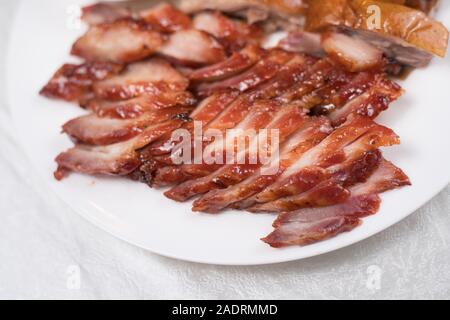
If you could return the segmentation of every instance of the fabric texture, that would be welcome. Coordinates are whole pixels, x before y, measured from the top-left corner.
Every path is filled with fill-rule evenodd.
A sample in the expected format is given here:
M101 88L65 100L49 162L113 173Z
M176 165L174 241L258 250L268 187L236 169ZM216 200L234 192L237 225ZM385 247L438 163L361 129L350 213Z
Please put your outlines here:
M0 215L0 298L19 299L110 299L114 298L141 299L386 299L450 298L450 187L445 190L428 204L405 220L378 235L347 248L324 255L300 261L275 265L254 267L227 267L195 264L169 259L150 253L118 240L85 221L54 195L45 189L16 141L6 102L5 60L9 33L17 1L0 0Z

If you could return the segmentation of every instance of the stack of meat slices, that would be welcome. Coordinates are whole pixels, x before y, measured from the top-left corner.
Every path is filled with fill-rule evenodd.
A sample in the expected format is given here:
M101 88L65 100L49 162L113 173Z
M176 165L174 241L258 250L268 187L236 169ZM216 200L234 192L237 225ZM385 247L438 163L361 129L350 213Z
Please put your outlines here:
M257 28L215 12L201 12L192 17L164 4L136 15L115 6L95 5L84 9L84 20L90 24L90 30L75 43L72 53L85 59L85 64L62 66L41 92L44 96L77 102L91 113L67 122L62 129L76 142L73 148L60 154L56 159L58 166L55 177L60 180L71 171L94 175L101 174L127 177L142 181L153 187L172 187L164 194L175 201L186 201L195 197L193 211L216 213L228 208L245 210L256 213L266 212L279 214L274 224L275 231L263 240L273 247L310 244L353 229L361 223L361 218L376 213L380 205L379 193L410 184L407 176L391 163L384 159L379 148L399 144L399 138L393 131L374 122L374 118L402 94L402 88L384 76L382 65L358 73L337 64L334 59L316 57L275 48L263 49L259 44L263 33ZM193 133L195 123L201 123L203 131L210 129L223 133L234 128L245 130L276 129L279 133L278 156L278 168L271 174L266 174L261 163L244 164L176 163L172 158L178 147L172 139L172 132L181 128ZM204 140L199 147L209 154L219 141ZM248 145L244 150L244 158L248 158Z

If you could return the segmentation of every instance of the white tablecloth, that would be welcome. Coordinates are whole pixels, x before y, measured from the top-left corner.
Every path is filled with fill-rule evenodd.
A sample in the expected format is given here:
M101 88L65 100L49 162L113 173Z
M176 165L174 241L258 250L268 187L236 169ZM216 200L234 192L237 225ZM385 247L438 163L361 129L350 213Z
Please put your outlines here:
M93 226L81 218L59 199L45 189L15 140L5 96L4 64L8 35L16 3L12 0L0 0L0 259L0 298L63 298L101 299L118 298L160 299L299 299L420 298L450 298L450 242L449 187L423 208L402 222L376 236L353 246L325 255L301 261L269 266L253 267L225 267L195 264L173 260L155 255L118 240Z

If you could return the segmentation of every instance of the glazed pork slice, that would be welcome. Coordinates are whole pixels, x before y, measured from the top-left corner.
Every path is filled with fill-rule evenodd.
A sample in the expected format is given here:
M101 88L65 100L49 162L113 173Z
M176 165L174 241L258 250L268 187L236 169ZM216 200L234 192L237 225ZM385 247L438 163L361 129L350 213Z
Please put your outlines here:
M367 181L356 185L350 189L351 196L347 201L331 206L315 208L307 208L292 212L280 214L274 224L275 230L269 235L261 240L276 248L293 245L306 245L331 238L343 232L350 231L361 224L361 218L377 213L379 209L381 201L378 194L410 184L408 177L398 168L388 161L383 160L379 167Z
M361 224L361 220L350 216L337 216L329 218L325 218L321 220L316 220L304 222L292 222L279 227L266 237L261 240L270 245L271 247L278 248L295 245L304 246L332 238L344 232L350 232ZM354 206L356 210L370 210L374 211L378 210L378 204L375 199L374 203L353 204L352 209ZM346 210L347 208L342 209L336 206L335 210ZM358 206L365 206L361 209Z
M222 43L227 48L232 51L242 47L247 44L259 45L263 37L263 33L259 26L247 24L241 21L235 19L231 19L223 15L221 12L216 11L214 12L201 12L196 14L193 19L193 29L202 30L212 35Z
M58 180L62 179L71 171L93 175L99 174L106 175L115 175L124 176L129 174L135 170L140 164L138 150L155 141L165 134L179 128L184 121L176 119L172 119L167 121L149 126L138 135L129 140L122 142L105 146L94 146L79 144L72 148L60 154L56 159L58 166L55 176Z
M190 80L196 82L213 82L232 77L243 72L251 67L259 61L265 55L265 51L258 46L252 45L245 46L245 48L238 52L234 52L231 56L222 62L194 70L188 74Z
M235 107L234 103L221 115L211 123L205 131L209 129L213 129L222 136L209 143L204 140L210 140L203 136L203 148L200 141L199 149L200 148L204 149L201 155L194 154L190 164L183 163L177 166L171 166L158 170L154 180L154 185L160 187L180 183L189 179L205 176L218 169L223 166L225 156L229 153L231 154L237 147L238 139L230 135L226 135L226 129L236 129L246 133L249 130L258 130L264 128L281 107L279 103L267 100L261 100L254 103L245 103L244 110L247 112L241 112L241 118L237 120L236 115L229 112L239 108L241 104L238 101ZM217 156L221 163L206 163L203 159L203 154Z
M319 204L327 203L341 199L345 199L349 192L345 188L366 179L378 164L382 154L377 150L373 151L366 151L363 143L356 143L345 149L345 154L346 160L342 162L327 168L325 171L318 169L305 170L303 190L296 195L267 203L258 203L258 192L263 192L264 188L260 188L249 197L232 205L233 208L244 209L255 213L260 212L271 212L281 210L294 210L288 208L298 208L302 206L310 205L310 203ZM275 183L282 173L296 162L302 154L294 152L288 156L289 161L283 164L283 170L270 179L266 179L269 183L264 186L269 188L271 184Z
M158 168L172 165L171 153L177 151L173 149L177 146L177 141L172 139L172 132L167 132L162 138L139 151L139 158L141 162L140 168L133 173L133 178L137 179L152 186L155 172ZM194 121L205 127L222 112L231 102L235 100L237 96L237 92L231 91L226 91L228 92L218 93L213 95L203 100L189 116L190 120L182 124L181 129L187 130L191 134L193 140L194 128Z
M279 47L290 52L303 53L321 57L327 56L337 64L351 72L357 72L371 70L382 70L386 61L383 55L383 51L367 42L357 38L349 36L343 33L333 32L314 33L305 31L294 31L289 33L286 37L279 42Z
M242 112L246 113L253 102L259 99L269 99L278 96L298 82L309 79L305 76L308 75L309 66L313 64L315 60L308 57L301 56L299 55L290 60L286 65L282 67L275 77L250 90L246 93L234 99L233 103L228 105L227 110L220 114L219 118L211 122L206 129L210 128L223 130L232 128L237 125L237 124L243 116ZM232 95L236 95L239 91L235 90ZM288 103L290 100L284 100L283 103ZM215 97L217 94L213 94Z
M110 3L100 2L90 5L86 6L82 8L82 13L81 17L82 21L91 26L107 23L111 23L121 19L131 17L132 14L130 10L124 7Z
M183 128L187 130L192 134L194 129L194 122L200 123L202 127L207 125L212 121L234 101L238 95L238 92L232 90L214 94L207 98L203 99L195 109L189 116L192 121L188 122L183 125ZM169 136L165 137L156 143L151 145L147 149L148 154L154 156L163 155L171 153L177 141L173 141L170 134Z
M171 154L163 157L166 161L164 167L158 168L154 175L152 185L158 187L163 187L172 185L186 181L186 180L207 175L220 166L221 165L206 165L203 162L197 165L191 164L174 164L172 160L172 154L177 153L177 148L174 148L171 152ZM234 128L247 118L249 118L249 112L253 109L254 103L248 96L241 95L225 108L216 118L211 121L204 127L204 131L211 130L225 134L227 129L231 129ZM192 146L203 150L208 146L208 141L198 141L192 140Z
M302 103L302 107L306 109L311 109L318 105L324 104L333 96L340 92L340 88L348 82L352 83L353 74L344 73L342 69L337 68L326 59L322 59L320 60L313 60L314 63L310 64L296 80L291 87L275 98L279 101L285 102L294 101L298 101Z
M334 126L338 126L343 123L349 118L355 116L366 116L374 119L383 111L387 109L393 101L397 100L403 93L402 88L394 82L386 78L385 74L371 71L367 72L350 73L334 66L328 59L321 59L314 68L322 73L313 73L313 78L320 86L315 86L313 91L305 92L306 87L302 82L299 87L295 87L277 99L286 99L290 100L297 99L303 103L303 107L311 110L311 115L327 115L332 121Z
M153 87L151 92L146 92L134 98L126 100L111 101L102 99L92 99L81 103L82 107L95 113L100 117L106 117L122 119L128 119L140 117L144 113L179 106L190 106L194 107L196 100L190 92L186 91L180 91L171 89L169 84L159 83Z
M165 60L158 58L154 58L142 62L138 62L128 65L125 70L121 73L105 80L100 81L93 83L93 89L95 96L101 99L112 100L124 100L133 98L141 95L147 92L157 94L158 92L158 84L162 84L169 85L167 89L178 90L185 90L189 83L188 79L175 69Z
M310 54L311 55L319 57L324 57L325 53L322 45L321 34L317 33L309 32L301 30L297 30L287 33L289 34L285 37L278 43L278 47L289 52Z
M324 117L313 117L305 119L304 123L298 127L297 131L288 138L281 147L279 157L279 170L274 174L269 174L260 168L250 177L237 184L224 189L212 190L194 202L193 210L203 212L216 213L225 208L232 206L236 208L245 208L254 203L244 204L245 200L262 191L273 182L302 154L322 141L332 130L329 120Z
M225 51L221 44L212 36L203 31L192 29L182 29L167 35L157 30L158 29L143 20L139 20L128 18L93 26L80 38L73 45L71 53L88 61L106 61L120 63L129 63L144 59L154 54L162 55L173 62L179 64L186 66L195 67L216 63L225 59Z
M353 38L344 34L329 32L321 35L321 43L324 50L328 57L329 57L350 72L356 72L377 69L381 69L383 65L383 51L382 51L369 43L357 38Z
M314 60L301 56L296 56L283 67L274 78L268 81L240 96L231 104L215 119L208 125L205 129L217 129L222 131L236 127L243 118L251 109L254 102L260 99L271 99L280 95L297 83L305 79L306 86L312 90L311 85L312 80L304 76L311 74L306 71ZM183 166L164 168L158 171L155 178L156 184L168 185L181 182L191 177L183 173ZM283 103L289 103L289 100L284 100ZM208 172L203 172L202 175L208 174ZM196 172L197 176L201 172Z
M107 61L121 63L128 63L146 58L161 48L164 42L162 34L157 31L151 29L145 22L134 20L130 18L115 21L111 23L106 23L92 27L80 38L73 45L71 53L89 61Z
M161 3L146 10L139 11L137 15L146 22L151 25L156 27L159 31L166 33L171 33L182 30L189 29L192 24L191 18L187 15L168 3Z
M325 81L333 70L332 65L324 61L320 61L313 63L317 60L307 57L301 56L297 56L283 67L281 69L275 77L237 98L219 118L213 121L210 125L211 128L221 128L221 130L234 127L239 123L240 113L236 113L233 109L243 110L247 113L253 101L260 99L275 99L281 103L287 104L298 99L297 95L301 96L307 94L324 85ZM156 185L164 185L164 186L181 182L192 177L192 172L190 176L183 172L183 166L161 168L155 176ZM195 176L202 176L209 173L208 171L200 171L196 170ZM300 109L305 103L299 102ZM196 168L194 165L189 167Z
M348 119L355 116L365 116L374 119L383 111L387 109L391 103L399 98L403 93L401 87L394 82L385 78L383 75L378 74L370 87L367 91L352 99L343 106L333 110L332 109L328 116L331 120L333 125L337 126L343 123Z
M381 152L375 150L366 152L357 160L355 155L350 155L348 160L340 165L336 165L336 170L327 170L322 181L318 180L316 184L310 188L305 188L306 190L295 195L278 199L274 201L262 204L257 204L247 209L249 211L254 213L269 212L287 212L297 210L303 208L328 206L344 202L350 197L351 193L347 187L357 183L364 182L378 167L382 159Z
M92 62L78 65L72 64L65 64L60 68L56 72L51 79L40 92L41 95L49 98L62 99L68 101L76 101L89 98L92 94L92 86L94 82L104 80L113 76L121 72L124 67L120 64L105 62Z
M196 89L197 93L202 96L207 96L215 92L230 88L239 90L243 92L253 88L275 76L280 69L289 61L294 58L294 55L280 50L271 50L264 58L251 68L243 73L233 77L217 82L200 84Z
M194 180L190 180L173 188L165 193L166 196L177 201L184 201L199 194L202 194L214 189L223 188L233 185L243 180L247 177L251 175L263 165L259 159L254 159L251 162L251 153L258 149L259 145L263 140L263 134L257 134L252 141L246 146L246 149L241 151L243 154L236 155L236 159L241 158L245 160L242 164L237 163L225 165L216 171L207 176ZM273 120L269 123L265 129L269 130L277 130L278 138L278 143L281 143L299 127L306 119L305 112L294 104L289 106L283 106L274 116ZM266 147L268 156L272 148L277 148L271 143L277 143L270 140Z
M105 117L100 117L95 114L86 115L72 120L66 123L63 127L63 132L69 135L75 142L93 145L105 145L112 144L127 140L143 132L148 127L152 125L161 123L182 115L188 116L191 110L189 107L171 107L144 113L138 117L130 119L121 119Z
M186 30L181 30L169 36L168 40L158 49L158 53L164 56L171 61L184 66L195 67L207 65L216 63L225 59L226 57L224 49L220 43L213 37L207 33L199 30L191 29Z
M328 115L336 110L341 108L354 99L368 91L378 81L386 77L382 74L371 72L366 72L352 73L344 72L339 68L333 67L331 74L327 77L327 81L324 86L313 93L311 109L311 115ZM325 61L330 62L326 58Z
M295 163L289 167L277 181L255 197L258 203L264 203L274 201L280 198L292 196L308 190L317 184L327 178L326 168L345 162L347 155L346 148L359 153L361 149L367 151L375 150L381 146L387 146L394 145L399 143L399 139L392 130L377 124L367 117L358 117L348 121L342 126L338 128L318 145L314 147L297 159ZM356 144L357 148L351 145Z

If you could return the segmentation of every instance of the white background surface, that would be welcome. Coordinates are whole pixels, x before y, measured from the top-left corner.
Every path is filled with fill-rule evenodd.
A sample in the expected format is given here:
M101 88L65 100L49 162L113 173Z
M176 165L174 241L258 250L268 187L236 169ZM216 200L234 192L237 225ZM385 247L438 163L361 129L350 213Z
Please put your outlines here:
M80 218L44 188L17 145L4 101L4 83L0 83L0 211L2 215L0 226L0 297L8 298L247 298L450 298L450 245L449 188L424 208L392 228L370 239L348 248L315 258L292 263L260 267L224 267L208 266L175 261L148 253L115 239L92 226ZM0 60L3 65L8 33L16 2L0 0ZM70 271L80 268L81 289L74 289L66 283L71 280ZM0 78L5 74L1 65ZM380 277L379 289L376 279ZM26 86L26 73L23 77Z

